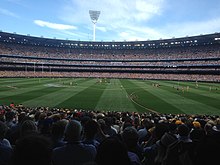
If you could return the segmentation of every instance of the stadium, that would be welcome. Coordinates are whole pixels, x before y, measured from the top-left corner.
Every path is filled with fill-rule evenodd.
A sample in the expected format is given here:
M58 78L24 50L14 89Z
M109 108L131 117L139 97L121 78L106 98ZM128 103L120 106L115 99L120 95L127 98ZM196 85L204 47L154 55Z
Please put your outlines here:
M220 33L218 32L220 27L219 2L212 3L203 1L187 1L182 2L170 0L120 0L114 1L84 0L46 1L2 0L0 10L0 18L2 23L0 33L0 165L130 165L209 165L218 162L220 143ZM93 31L92 40L89 31ZM92 21L93 28L90 27Z
M89 110L114 111L128 111L168 113L207 114L219 114L219 107L220 55L220 33L162 40L123 42L102 42L61 40L28 36L11 33L0 32L1 60L1 67L0 67L2 87L2 102L6 104L13 102L27 106L42 106L72 108ZM54 99L59 95L62 97L65 93L54 92L63 88L73 91L63 101ZM39 89L38 94L30 93L40 82L45 88ZM30 83L29 89L26 94L20 91L26 84ZM14 95L4 94L10 92L16 93L18 89L18 96ZM119 99L119 103L114 102L115 97ZM100 95L104 95L103 102ZM86 90L84 83L88 85ZM175 101L169 101L176 97ZM18 79L7 79L9 78L20 78ZM87 82L91 80L91 84ZM48 91L48 93L42 91Z

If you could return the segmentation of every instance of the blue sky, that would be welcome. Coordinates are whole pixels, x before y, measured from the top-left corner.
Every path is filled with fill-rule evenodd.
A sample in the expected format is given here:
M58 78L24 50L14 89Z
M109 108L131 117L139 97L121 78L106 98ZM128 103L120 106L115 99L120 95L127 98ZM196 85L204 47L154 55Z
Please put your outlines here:
M96 41L125 41L146 40L165 39L175 37L181 37L220 32L220 0L0 0L0 31L9 32L40 37L75 40L87 41L93 39L93 26L89 14L89 10L94 10L101 11L96 27Z

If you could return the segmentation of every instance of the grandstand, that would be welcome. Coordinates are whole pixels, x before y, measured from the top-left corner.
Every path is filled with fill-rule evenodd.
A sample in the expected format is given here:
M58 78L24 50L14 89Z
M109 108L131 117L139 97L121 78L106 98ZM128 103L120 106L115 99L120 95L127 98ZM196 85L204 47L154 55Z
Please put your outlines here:
M62 40L43 38L0 32L0 154L0 164L11 165L40 165L67 165L71 164L84 165L110 165L114 164L127 165L158 165L183 164L200 165L215 164L218 160L220 145L220 113L219 109L220 91L220 33L190 37L161 40L126 42L98 42ZM158 80L179 80L177 81L156 81Z
M188 37L145 41L121 42L101 42L64 40L35 37L16 34L12 33L0 32L0 67L1 77L90 77L113 78L156 79L198 81L209 81L220 82L220 33Z

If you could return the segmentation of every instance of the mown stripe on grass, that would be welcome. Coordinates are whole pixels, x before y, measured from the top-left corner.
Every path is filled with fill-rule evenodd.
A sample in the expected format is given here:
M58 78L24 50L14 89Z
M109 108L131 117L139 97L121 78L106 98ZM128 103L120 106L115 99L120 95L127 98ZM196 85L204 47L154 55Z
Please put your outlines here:
M193 89L188 91L201 95L208 97L207 96L213 99L217 99L220 100L220 88L218 88L218 87L207 84L206 86L204 85L199 85L198 88L190 88Z
M31 82L29 81L35 81L36 79L29 78L31 79L27 78L0 78L1 82L0 80L0 85L5 84L12 84L10 83L14 84L12 83L18 83L27 81Z
M164 112L164 108L165 106L168 110L169 111L178 111L180 110L170 104L159 98L158 96L154 95L147 90L145 89L150 87L147 86L140 82L142 81L132 80L127 80L125 82L128 88L124 88L128 91L127 92L133 100L137 103L136 106L138 106L138 112L144 112L153 110L153 112L165 113ZM131 85L132 87L133 85L134 89L130 88ZM141 85L139 84L141 83ZM142 106L139 106L140 105ZM143 108L144 107L146 108Z
M37 96L38 98L40 94L41 93L48 92L47 89L51 89L53 88L47 85L50 84L58 84L60 83L56 81L58 80L52 79L43 79L41 80L35 79L35 82L30 84L27 82L24 84L25 88L13 88L9 91L1 92L0 95L0 101L5 104L11 102L20 103L34 98ZM38 91L42 91L43 92L38 92ZM27 79L26 79L27 81L29 80ZM33 93L33 97L32 94L32 92ZM35 95L36 93L36 96L34 96ZM56 90L58 90L57 88Z
M109 81L111 82L106 84L106 88L102 94L99 101L98 102L96 108L95 106L95 110L114 111L128 111L132 112L133 111L137 111L135 107L130 100L126 91L121 83L119 79L112 79Z
M34 99L23 102L23 104L30 107L41 106L55 107L71 97L75 95L85 89L90 85L93 83L89 82L93 80L89 79L74 79L74 82L71 81L73 81L71 78L64 82L69 85L65 87L62 87L61 90L55 91L51 93L40 96L42 97L34 98ZM72 85L68 83L72 82ZM77 86L76 84L77 82Z
M9 104L11 102L15 102L15 104L19 104L24 102L28 100L37 99L37 98L42 96L43 95L57 91L63 89L61 88L47 87L45 88L44 88L37 90L30 91L19 94L6 97L5 97L1 99L5 104Z
M183 96L193 100L197 101L210 106L215 108L219 110L220 106L220 97L219 99L220 94L212 92L213 91L202 91L198 89L191 89L187 92L184 88L184 93L185 95ZM170 85L164 82L160 82L163 84L168 87Z
M198 94L211 97L215 99L220 99L220 90L217 86L217 90L216 91L216 86L212 86L213 84L210 85L210 83L203 83L203 84L202 86L200 82L197 88L196 87L194 82L181 82L169 81L171 82L163 81L159 81L160 84L160 82L162 83L164 82L168 85L166 86L171 86L177 88L177 87L181 88L183 87L186 91L187 86L189 87L189 91L193 92L194 93L198 93ZM210 92L210 87L212 88Z
M85 84L82 86L86 87L81 91L75 94L71 97L67 99L61 103L56 106L57 107L75 108L80 109L90 110L94 110L103 92L106 87L105 85L101 85L101 86L97 84L97 80L96 79L92 79L93 80L89 81L91 83L89 84Z
M163 93L166 95L164 96L165 98L168 93L173 93L174 96L175 94L176 99L176 103L173 103L174 105L179 103L179 107L186 113L201 114L219 114L220 112L218 107L220 106L220 102L216 99L210 98L211 97L206 97L202 95L195 93L194 92L199 92L197 91L195 89L193 93L192 90L186 91L183 92L180 88L180 90L176 90L176 89L171 87L170 84L170 83L160 81L160 86L161 84L160 90L164 90L167 92ZM175 102L175 99L174 100Z
M27 92L32 91L39 89L45 88L44 84L45 85L48 85L46 84L51 83L55 81L51 79L49 80L40 81L40 83L37 79L35 82L28 83L28 82L22 85L21 84L19 85L24 87L18 88L17 85L13 86L14 87L9 87L9 89L10 90L6 91L0 93L0 98L7 97L20 94Z

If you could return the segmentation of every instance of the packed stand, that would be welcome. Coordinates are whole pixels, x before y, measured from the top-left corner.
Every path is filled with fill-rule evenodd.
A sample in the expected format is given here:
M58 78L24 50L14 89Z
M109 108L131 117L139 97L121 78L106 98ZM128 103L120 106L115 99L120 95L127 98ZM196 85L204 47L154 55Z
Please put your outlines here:
M67 76L78 77L78 75L85 77L95 77L101 73L101 78L105 75L115 75L111 78L129 78L152 79L158 79L188 80L207 81L215 80L219 81L220 57L219 45L187 46L170 47L160 48L134 49L93 49L62 47L54 47L23 44L1 42L0 47L1 71L8 74L1 74L2 77L10 77L10 72L15 72L12 77L21 74L18 72L26 71L23 75L39 77L63 77ZM182 74L188 74L187 78L182 78ZM162 73L164 76L160 77Z
M72 109L41 107L32 108L30 107L24 107L22 104L16 105L12 102L9 106L3 104L0 108L0 164L3 165L40 165L68 165L72 164L81 165L110 165L114 164L119 165L179 165L202 165L213 164L218 161L218 155L220 147L220 118L216 115L198 115L176 114L170 114L127 112L111 112L91 111Z

